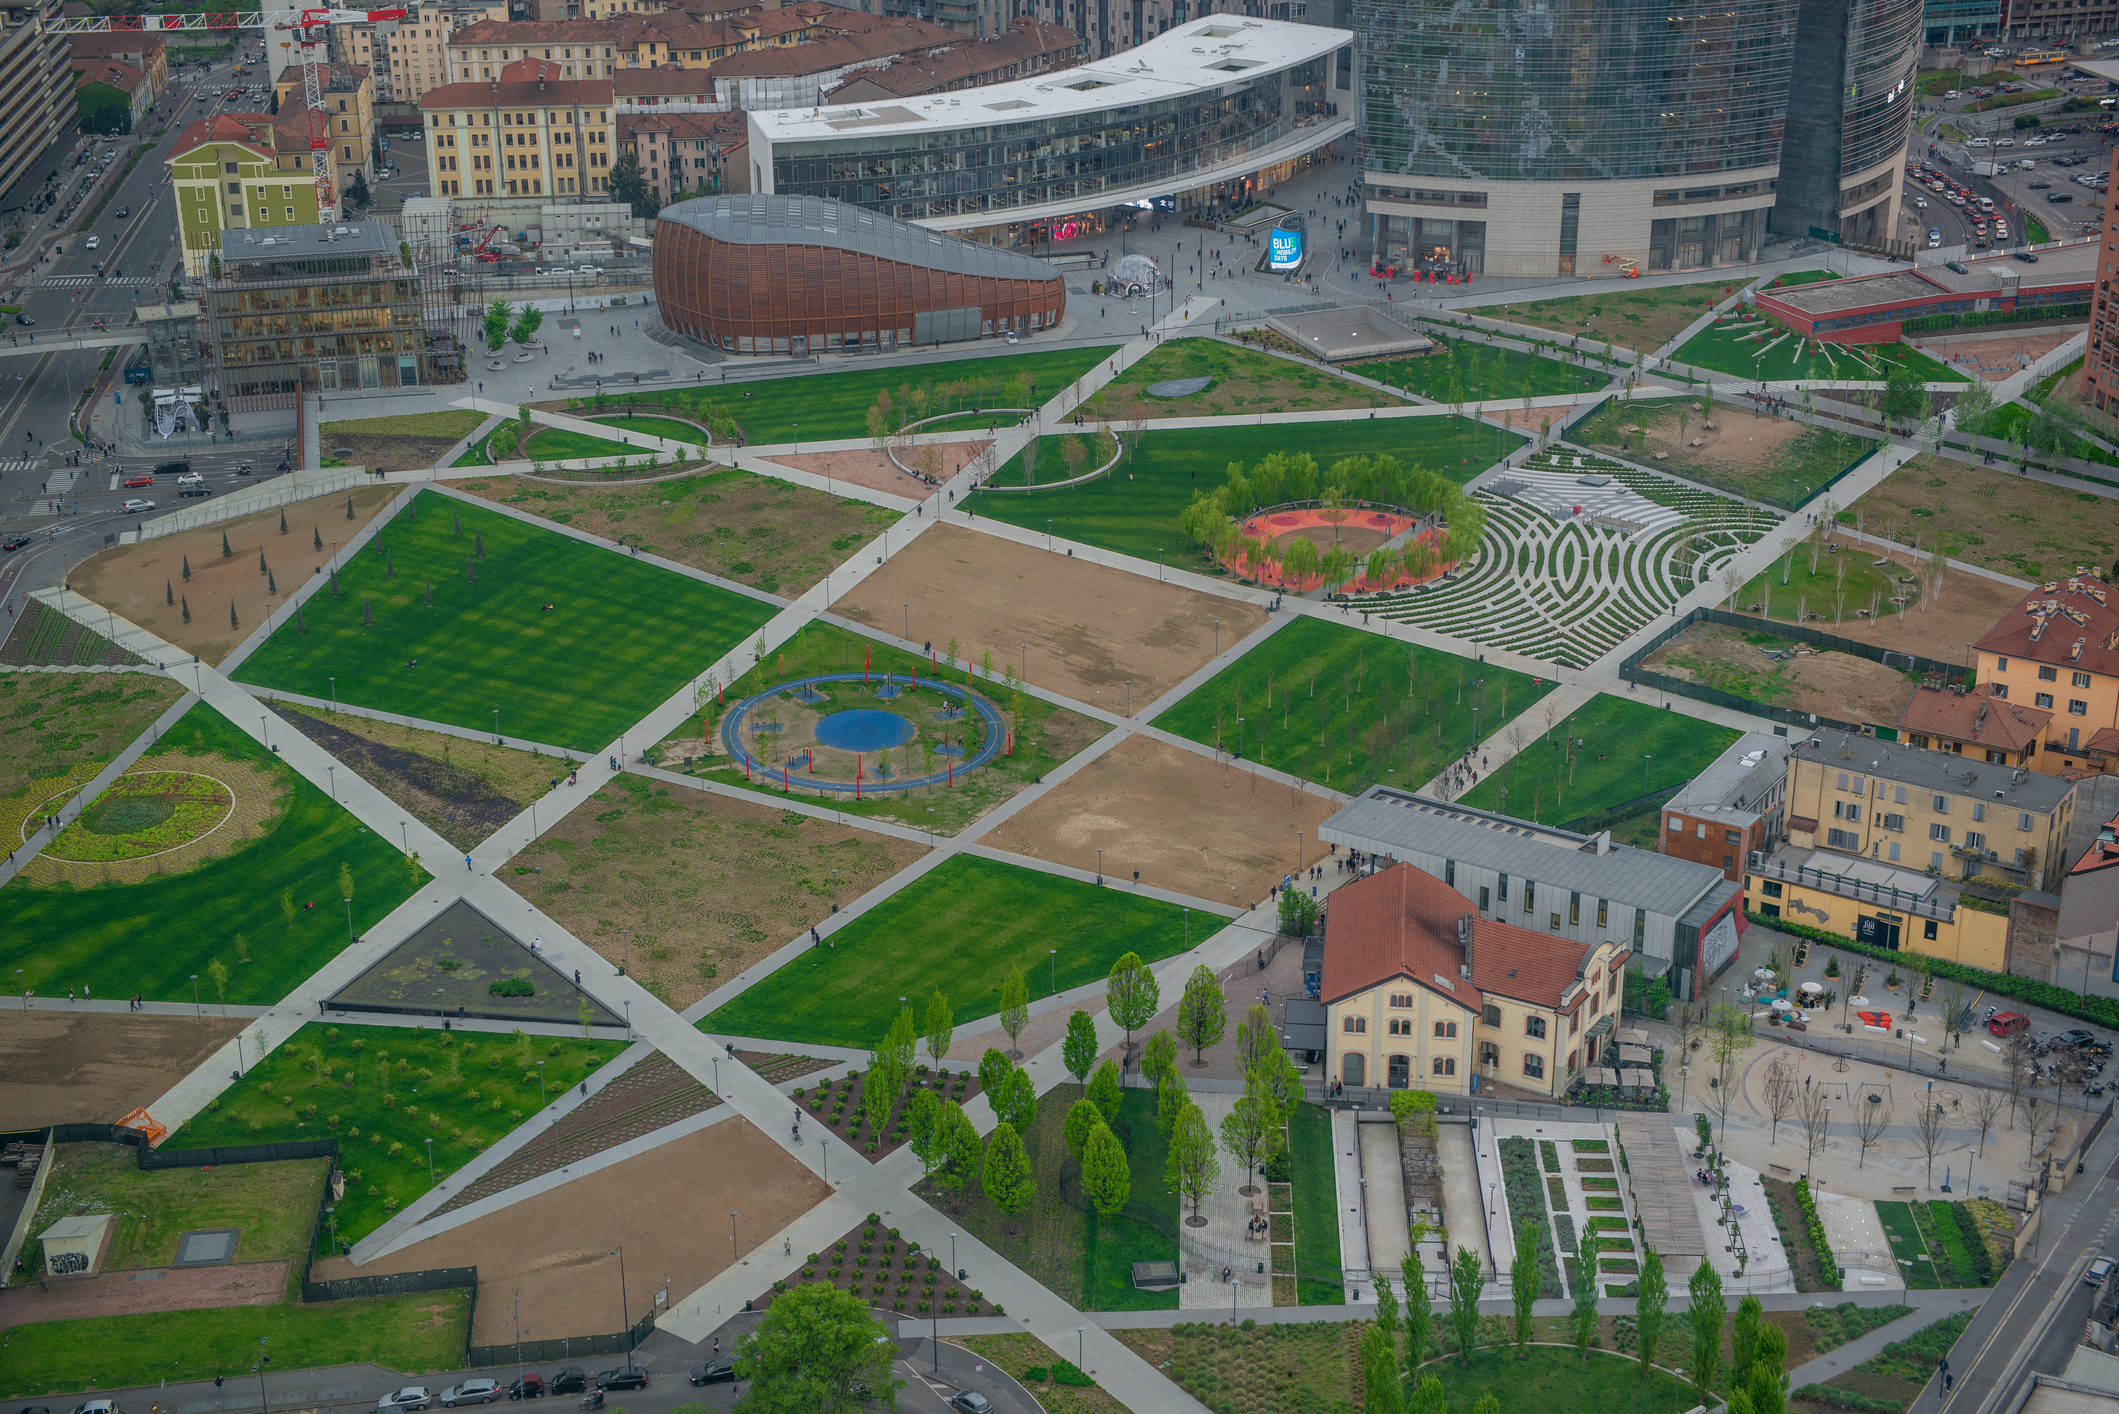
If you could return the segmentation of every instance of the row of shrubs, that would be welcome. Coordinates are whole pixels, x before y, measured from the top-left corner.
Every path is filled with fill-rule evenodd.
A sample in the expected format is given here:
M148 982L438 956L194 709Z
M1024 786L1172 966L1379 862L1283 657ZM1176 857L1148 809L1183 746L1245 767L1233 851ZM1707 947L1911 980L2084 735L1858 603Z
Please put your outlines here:
M1947 1209L1950 1220L1954 1222L1972 1264L1971 1275L1979 1286L1991 1286L1995 1278L1994 1262L1981 1224L1968 1203L1943 1201L1929 1204L1931 1215L1939 1208Z
M1806 1179L1798 1179L1792 1187L1807 1224L1809 1237L1821 1265L1820 1280L1837 1290L1839 1269L1813 1196Z
M2023 323L2082 321L2089 319L2090 307L2087 302L2078 304L2048 305L2008 310L1980 311L1919 317L1903 321L1902 330L1906 336Z
M1795 1399L1864 1414L1903 1414L1904 1406L1900 1401L1866 1396L1836 1386L1816 1384L1808 1384L1795 1390L1793 1395Z

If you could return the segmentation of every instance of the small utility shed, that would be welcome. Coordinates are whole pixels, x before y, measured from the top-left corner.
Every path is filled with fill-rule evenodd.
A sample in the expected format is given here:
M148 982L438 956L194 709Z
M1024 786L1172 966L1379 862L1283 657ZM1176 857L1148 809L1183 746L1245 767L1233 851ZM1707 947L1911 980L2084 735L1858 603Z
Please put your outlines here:
M113 1214L63 1217L38 1235L43 1248L47 1273L51 1275L76 1275L93 1271L104 1246L104 1239L113 1220Z

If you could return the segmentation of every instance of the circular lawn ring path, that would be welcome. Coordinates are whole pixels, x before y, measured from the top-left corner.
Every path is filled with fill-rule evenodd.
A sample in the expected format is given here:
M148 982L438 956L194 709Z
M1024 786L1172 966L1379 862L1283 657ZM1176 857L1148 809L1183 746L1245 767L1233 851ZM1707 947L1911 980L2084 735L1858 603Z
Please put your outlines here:
M160 858L202 841L224 827L236 812L236 791L229 783L204 772L173 770L146 770L123 773L41 851L51 860L65 864L117 863ZM208 781L225 793L225 806L212 823L186 833L182 839L162 849L151 852L81 859L59 852L59 844L77 829L106 837L123 837L128 829L152 828L171 818L175 812L162 794L136 794L134 786L167 776L185 776ZM24 842L28 843L31 822L26 819L22 826ZM210 808L222 802L215 798L198 802ZM136 821L126 810L129 805L141 816Z
M848 682L872 683L880 674L853 671L804 676L739 701L724 717L720 735L729 757L769 781L772 774L783 769L765 761L743 744L742 729L752 710L783 694L800 692L805 687ZM976 754L960 763L966 773L988 763L999 753L1006 730L997 709L981 697L967 694L965 687L931 679L929 687L949 697L967 701L986 727L984 743ZM804 775L805 788L832 793L907 791L934 784L948 784L953 772L946 772L880 782L842 782ZM841 717L886 717L911 726L901 715L878 709L855 709L828 715L823 721Z

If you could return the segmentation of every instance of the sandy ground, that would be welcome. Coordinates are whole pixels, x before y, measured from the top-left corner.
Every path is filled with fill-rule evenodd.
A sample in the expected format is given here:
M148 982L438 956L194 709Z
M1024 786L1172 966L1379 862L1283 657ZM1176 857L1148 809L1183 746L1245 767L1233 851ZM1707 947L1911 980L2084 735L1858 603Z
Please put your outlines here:
M622 1244L628 1253L627 1278L635 1319L652 1292L667 1284L674 1303L730 1265L729 1212L736 1210L739 1247L746 1256L827 1195L827 1186L739 1115L718 1124L358 1267L343 1258L318 1261L311 1279L473 1265L479 1267L480 1291L473 1343L499 1343L515 1339L515 1297L519 1292L522 1335L545 1339L614 1332L620 1325L617 1263L607 1255Z
M403 488L373 485L351 492L354 519L345 518L346 495L334 495L284 508L288 534L280 534L281 508L105 551L76 566L68 578L71 588L209 663L215 665L266 618L268 605L276 609L303 580L322 569L335 544L345 544ZM181 607L165 604L165 591L188 600L193 621L182 622ZM261 549L280 593L268 594L268 578L257 571ZM187 584L180 571L187 557L193 574ZM231 599L240 627L228 626ZM224 533L233 554L224 558L220 552ZM316 552L312 532L322 538L326 549Z
M1775 663L1762 649L1746 642L1737 630L1698 623L1650 656L1644 666L1748 696L1740 680L1719 678L1714 671L1674 663L1672 658L1688 658L1726 665L1748 676L1778 678L1796 685L1796 691L1770 700L1791 709L1839 719L1895 724L1913 691L1902 673L1866 659L1840 652L1802 653L1789 662Z
M283 1260L181 1269L152 1269L161 1275L143 1280L141 1271L99 1272L84 1277L51 1279L44 1283L0 1291L0 1329L47 1321L229 1306L278 1304L287 1296L288 1262Z
M1314 848L1317 826L1335 809L1329 801L1235 768L1226 771L1204 756L1137 735L1126 740L985 837L993 847L1085 870L1096 870L1100 846L1107 878L1126 881L1138 869L1141 884L1224 903L1251 904L1296 867L1298 829L1307 832Z
M135 1107L148 1108L244 1026L243 1020L93 1011L67 1010L67 1002L35 997L24 1012L16 996L0 1014L0 1130L11 1131L53 1124L113 1122Z
M900 633L905 603L920 611L910 616L910 635L940 647L953 637L961 641L959 656L975 660L990 647L998 661L1012 657L1021 673L1026 645L1028 682L1116 713L1125 711L1127 681L1134 709L1166 693L1213 656L1217 619L1224 649L1265 622L1265 610L1253 605L1194 592L1059 555L1043 554L968 530L938 525L890 560L833 608L842 615Z
M1959 336L1916 342L1916 346L1963 372L1976 374L1991 382L2001 381L2019 371L2023 360L2033 360L2057 347L2079 331L2080 326L2044 328L2018 333L1978 337ZM1959 362L1969 355L1975 363Z
M1528 433L1535 433L1545 426L1558 427L1577 412L1594 405L1597 399L1565 407L1538 407L1527 411L1519 407L1501 410L1501 414L1510 425ZM1496 409L1490 404L1486 412L1489 417L1495 415Z
M938 487L928 485L897 469L882 453L868 450L847 450L834 452L771 456L771 463L912 499L923 500L932 496ZM988 443L982 440L957 444L940 444L951 476L961 462L967 462L984 450Z
M1838 626L1816 625L1844 638L1948 662L1966 662L1969 645L1981 639L1999 620L2018 606L2024 590L1959 570L1948 573L1940 595L1900 616L1894 613L1873 621L1848 618Z
M1742 477L1774 468L1787 444L1811 429L1808 424L1792 419L1750 415L1749 405L1721 402L1714 407L1711 427L1689 402L1659 406L1658 415L1621 424L1621 430L1636 443L1635 458L1641 459L1642 431L1645 427L1646 461L1667 463L1680 476L1689 465ZM1663 410L1674 406L1682 409L1683 422L1678 411Z

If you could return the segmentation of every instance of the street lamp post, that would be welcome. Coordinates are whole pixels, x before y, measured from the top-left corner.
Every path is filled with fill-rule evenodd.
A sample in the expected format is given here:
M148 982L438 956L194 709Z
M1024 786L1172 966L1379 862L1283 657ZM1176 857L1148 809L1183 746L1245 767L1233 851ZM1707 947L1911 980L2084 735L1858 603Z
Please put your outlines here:
M540 1060L537 1064L538 1077L540 1084L540 1096L541 1108L548 1105L548 1096L546 1092L544 1070L545 1062Z
M610 1253L618 1259L621 1289L621 1311L627 1342L627 1370L632 1369L632 1355L634 1347L626 1290L622 1244Z
M195 1003L195 1012L198 1017L203 1018L203 1009L200 1001L198 987L198 974L190 974L194 985Z
M260 1391L261 1407L265 1414L269 1414L269 1402L267 1395L265 1374L269 1359L266 1349L267 1337L259 1337L260 1353L255 1369L260 1378Z
M426 1138L427 1152L431 1191L435 1185L436 1181L433 1158L433 1140L431 1136Z

